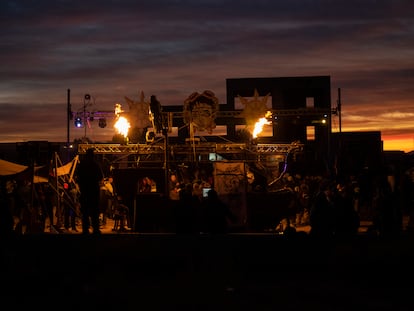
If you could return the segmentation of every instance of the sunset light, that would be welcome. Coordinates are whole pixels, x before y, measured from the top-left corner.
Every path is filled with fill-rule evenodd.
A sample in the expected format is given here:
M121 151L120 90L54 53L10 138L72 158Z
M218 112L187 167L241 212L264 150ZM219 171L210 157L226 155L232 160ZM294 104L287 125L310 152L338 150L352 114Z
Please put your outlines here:
M242 110L251 134L255 123L268 109L282 107L284 102L293 102L296 107L317 106L322 97L308 95L302 102L296 95L286 98L267 87L259 88L255 85L244 85L251 91L226 94L226 80L232 79L331 75L331 92L327 95L334 110L338 101L336 89L341 88L341 128L342 132L359 131L380 131L384 150L414 151L413 95L412 90L414 75L410 74L413 58L414 19L410 17L412 3L408 1L358 1L358 10L353 2L329 2L317 0L300 5L295 2L259 1L253 6L247 1L238 2L222 1L218 4L174 1L155 10L151 1L144 0L124 6L111 2L89 7L85 17L76 10L65 12L65 22L56 23L56 16L43 8L59 7L60 2L45 0L40 7L33 2L5 2L3 20L5 37L3 42L1 83L4 87L0 97L0 109L7 112L0 115L0 143L43 140L58 142L67 141L67 128L64 110L67 88L71 89L72 125L86 93L94 94L88 112L113 110L113 103L124 102L125 96L138 97L134 102L141 104L136 115L129 106L122 107L129 113L130 135L136 128L141 130L152 125L144 111L150 95L155 94L163 107L182 105L191 92L207 90L214 92L221 110L228 104L229 98L236 97L235 108ZM107 118L108 126L102 129L92 119L90 128L83 117L77 123L79 127L70 130L70 140L78 138L87 130L88 138L94 141L107 142L112 139L114 119ZM38 41L30 41L23 29L29 29L37 34ZM332 117L330 124L334 133L339 126L338 117ZM114 23L106 16L115 10L120 23ZM164 23L148 23L154 19L161 16ZM147 94L148 99L139 98L141 90ZM250 30L242 35L240 20L244 28ZM143 30L143 25L151 25L151 31ZM136 12L146 19L136 19ZM30 12L30 19L22 12Z

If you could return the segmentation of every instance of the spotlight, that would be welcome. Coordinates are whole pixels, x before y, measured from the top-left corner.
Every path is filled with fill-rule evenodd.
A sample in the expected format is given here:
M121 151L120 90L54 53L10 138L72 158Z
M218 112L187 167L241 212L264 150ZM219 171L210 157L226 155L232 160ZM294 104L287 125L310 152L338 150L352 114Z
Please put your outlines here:
M76 117L74 123L75 127L80 128L83 126L83 123L81 118L80 117Z
M107 124L106 121L106 119L104 118L100 118L99 121L99 127L101 128L105 128Z

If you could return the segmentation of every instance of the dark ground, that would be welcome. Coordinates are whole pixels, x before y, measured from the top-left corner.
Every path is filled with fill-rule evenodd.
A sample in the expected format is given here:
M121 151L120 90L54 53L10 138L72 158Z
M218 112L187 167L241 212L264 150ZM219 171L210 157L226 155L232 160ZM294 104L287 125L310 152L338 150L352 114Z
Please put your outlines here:
M37 308L59 310L87 309L143 310L310 310L412 310L414 251L414 235L404 233L400 238L384 239L373 235L361 234L351 241L326 245L311 240L307 234L302 234L290 239L285 236L270 234L230 234L226 236L180 236L173 234L105 234L99 237L76 235L34 234L15 237L2 242L2 288L0 297L4 305L10 303L13 309Z

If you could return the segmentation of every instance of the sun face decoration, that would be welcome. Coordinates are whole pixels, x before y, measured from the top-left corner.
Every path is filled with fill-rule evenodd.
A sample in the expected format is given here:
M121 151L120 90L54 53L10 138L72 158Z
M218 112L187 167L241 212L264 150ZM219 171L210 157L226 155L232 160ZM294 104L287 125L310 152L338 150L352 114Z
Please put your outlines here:
M187 124L191 124L194 129L201 131L206 131L212 134L212 130L216 127L215 120L218 109L218 99L213 92L206 90L201 94L194 92L185 100L184 105L184 119Z
M254 128L257 121L262 118L265 117L269 109L266 105L270 93L263 97L260 97L256 88L254 91L253 99L248 99L238 96L240 100L244 107L244 109L239 116L245 118L246 122L246 126L249 131L252 132Z

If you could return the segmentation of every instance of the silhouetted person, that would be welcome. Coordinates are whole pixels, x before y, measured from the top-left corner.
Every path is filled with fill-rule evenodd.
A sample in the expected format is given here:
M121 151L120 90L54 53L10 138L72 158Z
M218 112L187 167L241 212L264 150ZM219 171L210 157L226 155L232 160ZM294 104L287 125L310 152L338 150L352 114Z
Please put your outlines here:
M334 196L335 216L335 238L341 240L348 239L352 238L357 235L360 224L360 220L358 214L354 208L353 199L352 193L349 185L344 185L340 183L337 186L336 192Z
M196 197L194 197L192 192L193 190L193 185L190 183L186 183L188 184L183 185L181 190L179 192L179 200L176 206L176 212L175 210L176 218L176 233L182 233L187 234L196 232L196 211L198 203Z
M32 217L33 217L31 209L32 185L30 181L26 180L21 180L23 181L18 182L16 192L16 205L18 218L19 220L15 227L15 231L21 234L24 234L32 230Z
M288 238L292 238L296 236L297 235L297 231L295 227L291 224L289 217L286 217L282 219L279 224L276 228L276 232L277 231L282 234L286 237Z
M2 238L6 238L8 237L14 233L14 222L12 213L8 203L7 196L5 181L4 183L2 179L0 182L0 241Z
M127 227L131 228L130 212L128 207L124 204L122 203L122 199L120 196L116 196L118 197L113 201L114 205L113 209L114 209L113 217L115 221L114 227L112 231L128 231Z
M151 179L148 177L143 177L138 186L139 187L138 191L140 192L138 193L151 193L152 187L151 183Z
M327 180L323 180L320 185L319 191L316 195L310 211L310 224L311 228L310 232L310 236L319 240L329 240L333 239L334 235L335 225L335 213L333 197L333 193L332 184Z
M46 224L48 218L49 224L48 228L50 232L53 232L54 227L53 216L53 208L54 204L53 202L56 196L54 191L50 185L49 183L46 183L42 185L43 197L42 195L43 202L42 206L44 207L42 222L43 221L42 227L46 228Z
M217 234L221 234L228 233L229 229L229 222L233 222L236 220L234 215L231 211L229 207L220 199L217 192L213 189L208 192L206 200L204 202L205 228L207 233Z
M99 225L99 216L100 184L104 177L100 166L94 157L94 150L90 148L87 151L84 158L80 162L77 168L78 183L80 191L80 199L82 218L82 234L89 234L89 228L92 224L93 234L100 234Z
M108 176L101 185L100 190L100 220L102 226L106 226L108 218L113 219L115 201L117 200L116 193L114 187L114 181L113 176Z
M374 198L375 216L374 226L380 236L385 237L397 237L401 233L402 227L402 219L400 203L400 191L396 175L392 172L385 171L378 175L376 186L376 190Z
M77 217L76 209L76 205L73 197L72 196L72 191L71 186L72 185L68 184L68 188L63 193L64 195L62 199L62 204L64 208L64 226L67 232L71 227L72 232L78 232L77 228L76 227L76 215Z

